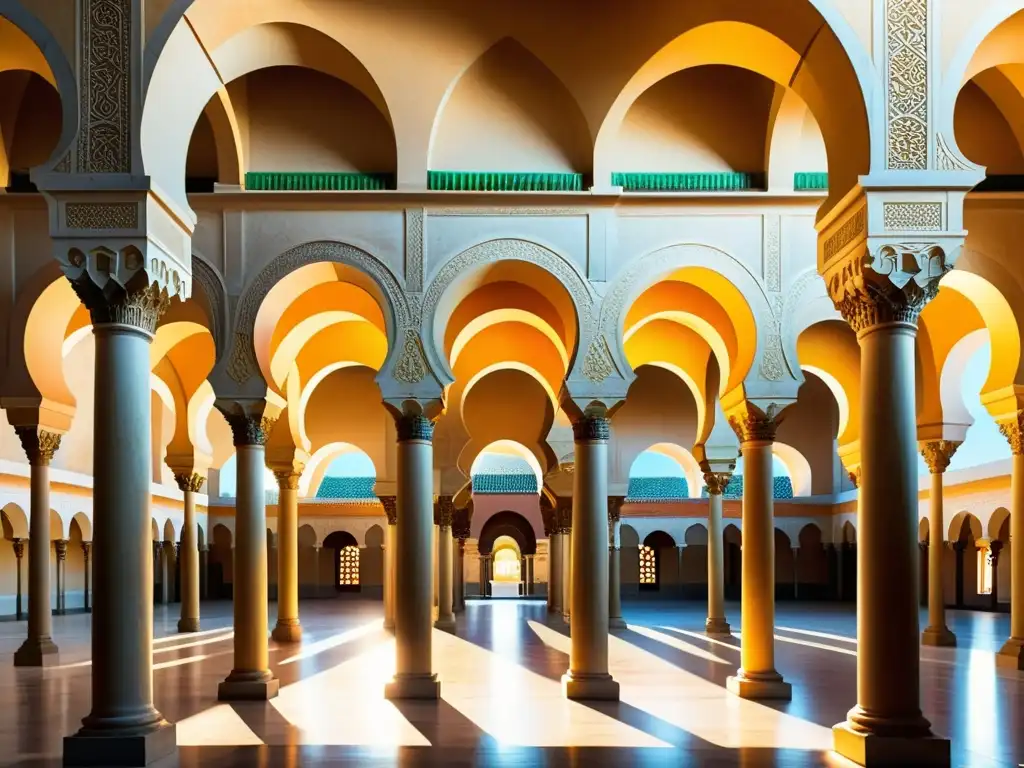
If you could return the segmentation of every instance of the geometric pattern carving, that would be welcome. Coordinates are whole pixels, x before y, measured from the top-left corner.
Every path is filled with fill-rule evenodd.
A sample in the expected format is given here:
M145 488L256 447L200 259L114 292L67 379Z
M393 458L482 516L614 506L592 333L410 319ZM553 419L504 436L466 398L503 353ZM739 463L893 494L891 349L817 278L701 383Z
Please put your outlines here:
M928 120L928 0L885 0L886 67L887 71L887 168L893 170L926 170L928 166L928 138L930 134Z
M641 544L639 548L640 584L645 585L657 585L657 557L655 552L649 545Z
M764 242L763 265L763 278L768 291L776 292L781 291L781 220L779 215L765 215L764 220Z
M68 203L65 207L65 225L68 229L85 230L103 229L107 230L138 229L138 206L134 203Z
M338 586L359 586L359 582L360 550L358 546L350 545L343 548L339 551L338 558L339 567L338 574Z
M823 255L826 263L864 232L866 232L867 224L866 208L862 207L835 232L825 242L823 248Z
M129 173L131 169L131 60L132 0L82 0L80 7L80 77L81 119L78 142L77 170L82 173Z
M421 292L423 287L424 242L425 217L423 208L406 208L405 213L405 276L407 289L411 292Z
M427 376L426 364L418 333L411 329L405 331L402 355L395 367L393 375L395 380L409 384L416 384Z
M589 347L583 363L582 373L585 378L595 383L601 383L617 372L612 360L608 346L602 335L593 340Z
M943 227L942 221L943 209L943 203L883 203L883 226L886 231L941 231Z

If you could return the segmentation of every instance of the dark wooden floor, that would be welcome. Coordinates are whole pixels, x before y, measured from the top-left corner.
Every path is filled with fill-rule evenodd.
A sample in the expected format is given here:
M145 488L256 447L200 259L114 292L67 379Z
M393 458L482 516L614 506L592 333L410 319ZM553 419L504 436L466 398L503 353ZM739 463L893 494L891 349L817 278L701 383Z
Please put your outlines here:
M568 628L558 619L548 618L543 602L470 602L454 636L435 631L435 663L442 681L442 702L393 705L382 698L382 685L393 669L393 639L380 628L380 602L324 600L301 604L306 635L301 646L271 646L272 665L282 684L281 695L270 704L218 704L215 689L231 667L230 603L204 604L204 632L198 636L174 636L177 605L157 608L155 689L157 707L178 726L179 756L164 764L185 766L412 765L571 765L818 766L847 764L829 753L831 728L855 702L855 619L853 605L786 603L778 605L777 666L795 690L792 703L767 705L735 699L723 687L739 662L739 640L713 641L701 635L705 608L699 603L626 603L628 629L611 641L611 670L622 686L621 703L589 706L564 700L558 681L568 665ZM952 738L955 766L1014 766L1024 760L1024 673L996 671L993 656L1009 629L1006 615L950 612L950 621L961 642L959 649L922 648L922 700L936 731ZM55 636L62 650L61 667L44 671L14 669L9 660L24 633L24 623L0 624L0 650L7 658L0 675L0 765L59 766L62 736L72 733L89 708L89 616L55 617ZM738 631L738 606L729 605L730 618Z

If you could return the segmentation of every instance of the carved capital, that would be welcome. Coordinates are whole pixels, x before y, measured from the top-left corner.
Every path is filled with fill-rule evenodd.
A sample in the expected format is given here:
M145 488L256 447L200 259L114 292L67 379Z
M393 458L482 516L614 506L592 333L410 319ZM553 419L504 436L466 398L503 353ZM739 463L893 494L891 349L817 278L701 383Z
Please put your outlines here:
M941 474L945 472L953 455L961 444L959 441L941 440L933 440L921 444L920 449L922 455L932 474Z
M857 334L879 325L897 323L915 326L924 307L937 293L940 279L951 268L942 245L931 242L907 242L903 243L888 243L878 247L873 257L865 248L855 248L847 255L830 266L825 276L828 292L835 306Z
M709 472L704 472L703 476L708 490L709 496L717 496L723 494L732 477L732 472Z
M54 544L57 560L61 562L66 561L68 540L55 540Z
M572 529L572 514L573 506L572 497L567 498L559 498L557 502L556 512L557 528L557 532L561 534L570 534Z
M82 542L81 546L83 551L83 556L87 564L91 554L91 542Z
M60 445L62 435L33 427L16 427L15 429L28 459L30 465L41 466L46 466L50 464Z
M243 446L265 446L276 420L270 417L250 415L241 413L225 413L225 417L231 429L233 437L233 443L236 447Z
M379 500L384 509L389 525L397 525L397 497L393 496L379 496Z
M466 539L470 538L471 528L471 520L472 512L471 507L454 510L454 515L452 523L452 534L455 539L460 541L460 546L464 547L464 543Z
M21 560L24 555L25 544L23 539L18 538L14 539L12 543L14 554L17 560Z
M150 335L154 334L159 320L170 304L168 292L155 284L130 284L126 289L110 280L103 289L96 284L86 271L70 282L79 298L89 311L93 324L99 326L112 324L132 327ZM69 257L73 264L79 257L73 253Z
M607 505L608 503L608 515L609 523L613 524L621 519L621 508L626 498L622 496L608 496Z
M609 419L603 416L596 416L584 414L573 423L573 428L574 440L577 442L584 442L607 441L610 437L610 423Z
M274 474L280 490L298 490L301 471L297 471L293 468L287 469L275 469Z
M439 496L436 501L434 509L434 520L435 524L443 528L448 528L452 527L455 510L455 508L452 496Z
M397 438L399 442L412 441L423 441L428 442L432 441L434 424L429 418L419 414L402 414L396 419L397 431Z
M782 412L784 407L772 402L763 410L748 401L744 401L737 406L731 409L727 415L729 423L741 443L750 442L774 442L777 428L782 419Z
M1013 455L1020 455L1024 454L1024 411L1018 411L1015 416L999 421L998 426L1000 431L1007 440L1010 446Z
M202 487L205 482L205 478L201 475L197 473L189 473L175 472L174 478L180 490L184 492L199 493Z

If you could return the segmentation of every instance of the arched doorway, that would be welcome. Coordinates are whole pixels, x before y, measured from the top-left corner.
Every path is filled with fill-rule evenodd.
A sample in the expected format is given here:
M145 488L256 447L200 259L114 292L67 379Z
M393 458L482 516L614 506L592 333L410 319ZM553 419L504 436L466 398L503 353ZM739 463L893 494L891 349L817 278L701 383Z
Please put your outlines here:
M506 510L497 513L487 520L482 528L478 544L480 554L482 591L485 597L512 597L531 594L533 581L532 562L537 550L536 537L532 527L525 517L513 511ZM519 559L518 574L509 560L514 557ZM504 575L499 577L499 569Z
M338 593L359 593L361 588L360 573L360 548L354 536L346 531L334 531L325 538L323 548L333 551L333 562L331 582Z
M640 581L639 589L643 592L660 592L663 587L667 588L678 583L679 565L676 555L676 545L674 539L666 533L661 531L654 531L646 537L639 549Z

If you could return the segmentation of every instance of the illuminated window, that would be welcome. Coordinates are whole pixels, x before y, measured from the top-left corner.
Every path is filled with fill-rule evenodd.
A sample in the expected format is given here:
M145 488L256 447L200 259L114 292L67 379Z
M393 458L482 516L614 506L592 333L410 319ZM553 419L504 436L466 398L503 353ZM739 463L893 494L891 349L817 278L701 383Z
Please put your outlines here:
M657 584L657 570L656 553L651 547L641 544L639 548L640 584L645 585L653 585Z
M494 554L493 569L493 577L495 581L521 582L521 562L518 553L514 550L510 548L498 549Z
M992 593L992 583L993 575L991 550L987 548L979 548L977 551L977 588L978 594L988 595Z
M338 574L338 586L359 586L359 578L360 550L358 546L350 545L340 550L338 560L339 567Z

